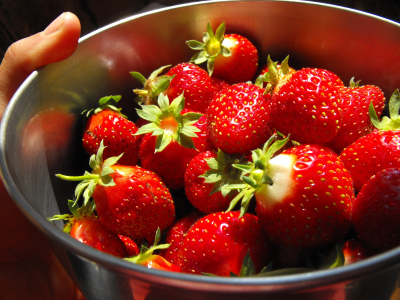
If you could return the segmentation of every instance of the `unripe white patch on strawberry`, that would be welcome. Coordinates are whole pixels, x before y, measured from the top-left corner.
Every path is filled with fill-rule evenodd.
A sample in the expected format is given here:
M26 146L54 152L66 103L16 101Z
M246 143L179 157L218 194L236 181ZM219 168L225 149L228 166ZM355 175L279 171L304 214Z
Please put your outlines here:
M274 203L282 201L287 195L291 194L295 184L295 180L293 178L293 168L296 158L294 155L281 154L269 160L268 167L268 176L272 179L273 183L272 185L265 184L260 187L255 194L258 204L264 208L262 209L271 208L274 204Z
M222 43L222 45L230 49L232 49L235 45L238 42L234 39L229 37L228 37L224 38L224 39Z

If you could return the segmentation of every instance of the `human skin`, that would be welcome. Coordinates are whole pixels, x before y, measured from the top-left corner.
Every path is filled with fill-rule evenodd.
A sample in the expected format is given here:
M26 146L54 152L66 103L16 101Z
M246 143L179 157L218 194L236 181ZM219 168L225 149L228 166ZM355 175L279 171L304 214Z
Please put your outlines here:
M51 300L56 299L67 300L84 298L67 274L52 251L46 238L21 212L11 199L2 181L0 182L0 299L9 300L14 299ZM0 119L9 101L17 89L30 74L38 68L64 59L70 56L76 49L81 30L81 26L77 17L71 13L63 13L43 31L14 43L7 49L0 67Z

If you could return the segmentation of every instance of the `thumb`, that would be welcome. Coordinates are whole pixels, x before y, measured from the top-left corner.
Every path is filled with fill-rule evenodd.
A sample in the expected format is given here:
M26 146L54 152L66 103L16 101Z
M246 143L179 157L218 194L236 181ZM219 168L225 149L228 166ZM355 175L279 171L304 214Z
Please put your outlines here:
M0 118L2 117L4 110L12 96L25 79L34 71L38 68L48 64L60 61L70 56L75 50L77 46L81 28L79 20L74 14L67 12L62 14L49 25L44 31L13 43L8 49L0 66Z

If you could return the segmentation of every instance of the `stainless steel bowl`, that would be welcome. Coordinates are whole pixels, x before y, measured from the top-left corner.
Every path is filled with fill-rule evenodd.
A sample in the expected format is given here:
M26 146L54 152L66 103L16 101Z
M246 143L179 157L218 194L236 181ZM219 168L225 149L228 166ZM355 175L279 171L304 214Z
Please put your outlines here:
M46 67L32 74L15 94L2 120L0 158L2 174L9 192L25 215L48 237L61 262L88 299L207 299L307 299L391 299L396 299L400 269L400 252L399 248L349 266L303 274L261 278L219 278L166 272L144 268L105 254L75 241L61 231L62 224L53 225L45 218L61 212L67 213L67 199L72 197L75 184L62 182L53 174L82 174L88 162L80 144L82 125L81 111L96 104L100 97L111 94L122 94L124 98L133 98L132 90L136 84L128 71L138 71L146 75L161 66L189 60L193 52L184 44L187 39L200 39L208 21L215 27L225 19L228 31L247 35L258 47L263 65L269 53L274 60L281 60L289 53L291 65L297 68L305 66L325 68L337 73L346 83L353 76L364 84L380 85L387 97L400 85L400 24L373 15L339 7L309 2L284 1L210 1L182 5L137 15L110 25L82 38L76 52L67 60ZM123 107L126 113L130 107Z

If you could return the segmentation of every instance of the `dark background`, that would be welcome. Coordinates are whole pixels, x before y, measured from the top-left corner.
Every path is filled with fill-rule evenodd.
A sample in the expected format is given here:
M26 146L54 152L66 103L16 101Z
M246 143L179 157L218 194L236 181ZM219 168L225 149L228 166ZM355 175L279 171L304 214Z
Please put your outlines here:
M169 6L189 2L184 0L74 0L0 0L0 59L2 59L6 50L13 42L43 30L47 27L48 24L64 11L70 11L76 14L81 21L82 27L82 36L98 28L138 12L149 7L153 2L165 6ZM381 16L400 23L400 0L327 0L314 2L323 2L355 9Z

